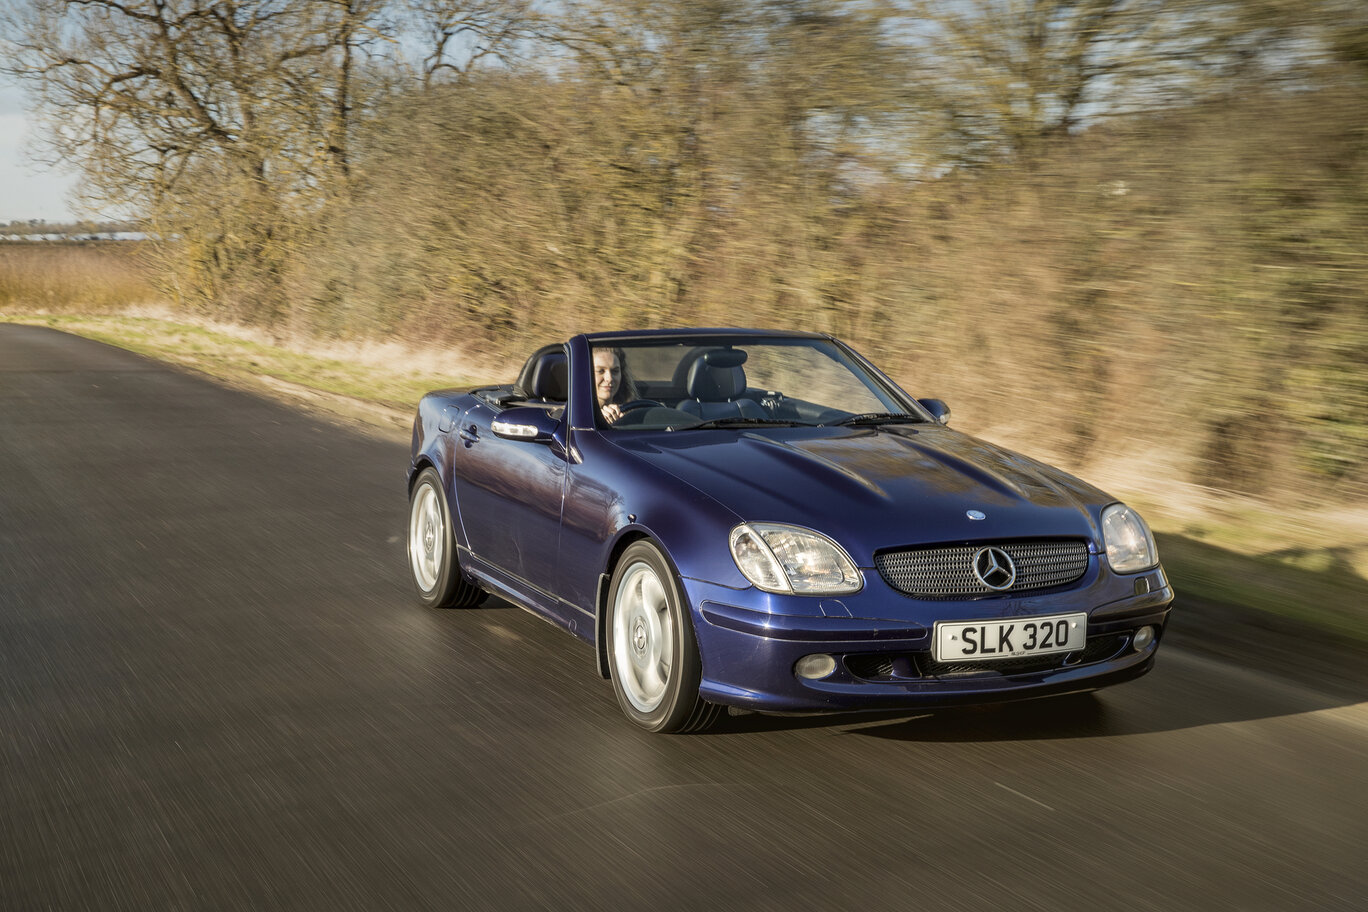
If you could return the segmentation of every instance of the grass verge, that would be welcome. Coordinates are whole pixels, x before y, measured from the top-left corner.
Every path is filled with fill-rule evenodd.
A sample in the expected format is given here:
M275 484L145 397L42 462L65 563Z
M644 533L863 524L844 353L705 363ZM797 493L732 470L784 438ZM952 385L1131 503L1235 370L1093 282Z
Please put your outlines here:
M1129 486L1104 478L1110 489L1141 509L1156 529L1165 566L1179 594L1179 611L1185 601L1221 607L1219 626L1237 623L1287 634L1333 640L1359 651L1368 647L1368 511L1316 509L1280 510L1265 503L1175 483ZM384 345L338 346L311 349L274 343L260 334L239 328L190 323L164 316L85 316L0 313L0 321L42 325L92 338L288 400L300 401L396 439L406 438L416 401L429 389L466 386L513 375L518 365L473 365L443 353L407 351ZM1215 628L1202 635L1220 637L1224 631Z
M451 367L442 365L442 356L376 344L337 345L304 347L274 342L261 333L245 328L193 323L162 316L130 316L0 313L0 321L45 326L90 338L159 360L202 372L223 381L290 401L305 400L331 414L391 436L406 435L411 425L413 409L423 393L437 388L472 386L481 381L457 358L451 358Z

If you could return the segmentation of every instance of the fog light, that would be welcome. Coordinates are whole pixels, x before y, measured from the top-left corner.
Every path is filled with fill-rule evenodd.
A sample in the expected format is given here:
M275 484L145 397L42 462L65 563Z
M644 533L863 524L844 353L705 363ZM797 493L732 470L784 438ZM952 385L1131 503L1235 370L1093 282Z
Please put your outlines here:
M1155 635L1153 627L1145 626L1140 628L1134 633L1132 642L1133 648L1136 652L1144 651L1153 641Z
M826 654L813 654L799 658L794 667L795 673L802 678L814 680L823 678L831 674L836 669L836 662L833 656Z

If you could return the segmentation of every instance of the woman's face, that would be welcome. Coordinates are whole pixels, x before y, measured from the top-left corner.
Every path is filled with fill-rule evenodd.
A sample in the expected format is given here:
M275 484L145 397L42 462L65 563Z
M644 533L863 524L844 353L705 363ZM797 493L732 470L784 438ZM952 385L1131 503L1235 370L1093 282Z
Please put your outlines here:
M595 352L593 357L594 371L594 381L598 404L602 406L609 403L620 385L622 371L616 354L610 350L600 349Z

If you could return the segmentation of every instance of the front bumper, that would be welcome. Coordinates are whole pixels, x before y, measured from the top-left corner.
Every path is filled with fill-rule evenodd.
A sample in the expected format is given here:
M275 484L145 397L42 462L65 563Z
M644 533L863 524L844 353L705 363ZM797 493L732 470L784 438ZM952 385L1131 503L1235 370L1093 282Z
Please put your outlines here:
M900 619L776 614L772 599L754 594L754 590L730 590L694 580L683 580L691 604L703 668L702 697L713 702L763 712L824 712L907 709L1027 699L1105 687L1140 677L1152 668L1174 595L1160 569L1146 582L1147 591L1100 604L1085 604L1082 599L1100 594L1089 587L1082 592L1058 593L1023 606L1023 601L918 602L892 592L862 593L862 598L889 600L876 613L901 613ZM1089 614L1087 646L1078 652L952 665L937 663L932 659L932 628L936 620L1041 616L1085 610ZM823 653L835 658L836 670L820 680L801 679L793 670L799 657ZM1136 629L1152 627L1155 640L1137 651L1132 638ZM858 600L849 599L852 614L862 613Z

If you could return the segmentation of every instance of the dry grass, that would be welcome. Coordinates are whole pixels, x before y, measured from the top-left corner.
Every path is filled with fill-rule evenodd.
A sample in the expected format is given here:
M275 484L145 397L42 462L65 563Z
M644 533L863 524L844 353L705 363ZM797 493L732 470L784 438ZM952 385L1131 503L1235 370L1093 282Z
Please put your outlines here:
M232 359L238 351L276 352L276 363L285 365L298 356L313 366L330 366L317 379L319 388L340 392L350 390L365 397L387 402L392 396L377 395L377 390L408 387L405 379L458 385L510 378L515 375L522 363L513 364L498 355L478 355L453 347L434 348L376 339L321 339L300 334L284 335L261 328L178 311L166 306L143 306L132 307L102 318L100 323L111 329L130 320L139 322L159 346L174 351L176 341L188 330L198 331L200 346L213 345L224 359ZM355 379L356 375L380 382L378 389ZM400 396L399 403L410 404L408 396ZM282 368L282 373L299 374L293 369Z
M0 308L17 311L103 312L125 308L131 303L148 304L164 300L142 259L142 247L135 243L23 242L0 242Z

